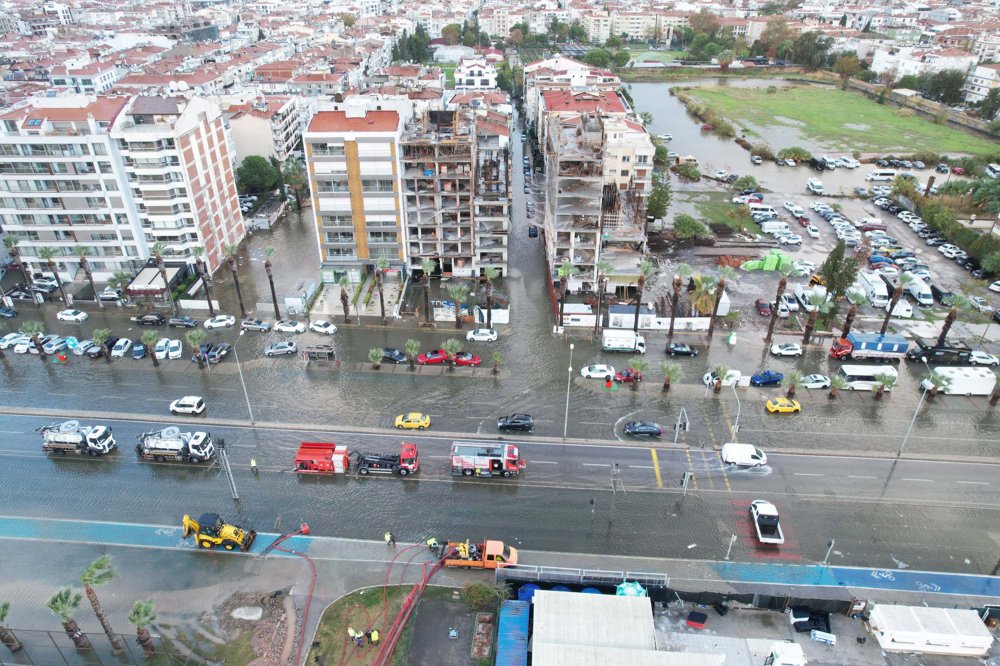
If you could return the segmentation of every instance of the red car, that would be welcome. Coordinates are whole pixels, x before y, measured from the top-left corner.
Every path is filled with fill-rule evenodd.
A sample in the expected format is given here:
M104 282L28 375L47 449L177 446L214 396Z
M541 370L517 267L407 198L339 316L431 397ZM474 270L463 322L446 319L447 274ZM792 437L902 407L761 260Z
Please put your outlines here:
M626 369L616 373L614 379L614 380L619 383L642 382L642 373L631 369Z
M798 217L800 218L796 218L802 227L807 227L810 225L810 221L807 218L803 217Z
M478 367L481 363L481 358L477 355L467 352L458 352L454 358L454 364L457 366L465 366Z
M772 307L770 303L766 300L762 299L757 299L755 304L758 314L765 316L770 316L772 313Z
M963 167L959 167L955 166L957 167L952 167L951 170L952 174L957 175L965 175L965 170Z
M418 355L417 359L417 363L421 365L436 364L441 364L449 361L450 357L446 351L442 349L439 349Z

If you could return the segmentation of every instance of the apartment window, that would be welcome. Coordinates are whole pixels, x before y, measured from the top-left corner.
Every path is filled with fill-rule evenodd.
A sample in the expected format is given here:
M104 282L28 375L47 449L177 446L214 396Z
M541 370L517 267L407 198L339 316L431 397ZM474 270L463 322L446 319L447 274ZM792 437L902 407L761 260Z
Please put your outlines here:
M325 232L326 243L354 243L354 234L351 232Z
M629 170L621 170L620 173L621 177L628 177L629 175Z
M327 227L349 226L353 226L353 219L349 216L323 215L321 219L322 226Z
M366 216L365 226L370 229L377 228L396 228L397 224L395 218L393 217L381 219L377 218L372 219Z
M636 158L636 163L639 164L648 164L649 160L649 156L647 155L638 155Z
M350 259L356 258L354 248L326 248L326 253L329 258Z
M324 193L344 193L349 192L349 185L347 181L330 181L319 181L319 192Z
M397 236L395 232L368 231L368 243L379 243L383 244L390 243L398 243Z
M362 179L362 187L365 191L372 192L393 192L394 190L392 180L380 179Z
M621 157L622 161L623 162L627 163L631 160L630 156L626 155L625 155Z
M314 144L314 147L312 151L313 154L319 156L345 156L344 145L342 144Z

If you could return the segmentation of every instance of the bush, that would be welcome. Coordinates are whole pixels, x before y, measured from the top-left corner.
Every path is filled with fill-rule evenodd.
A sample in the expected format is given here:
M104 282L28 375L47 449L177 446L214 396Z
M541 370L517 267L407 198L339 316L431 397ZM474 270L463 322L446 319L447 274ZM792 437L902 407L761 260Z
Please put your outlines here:
M936 153L928 151L920 151L912 155L912 159L915 160L924 162L927 166L935 165L941 161L941 156Z
M988 257L995 254L1000 255L1000 241L990 234L981 234L969 245L968 250L971 255L982 261Z
M659 145L655 147L654 160L656 162L665 164L669 161L668 152L669 152L666 147L662 145Z
M750 175L739 177L732 185L733 190L738 192L747 189L759 190L759 185L755 178Z
M766 92L768 94L775 94L778 92L778 88L773 85L771 85L767 87Z
M701 175L699 168L695 164L686 163L672 167L673 170L680 176L689 180L696 181L700 179Z
M681 214L675 217L673 228L674 236L679 240L684 240L706 238L710 237L711 233L707 226L689 215Z
M506 586L491 587L482 583L473 583L471 584L465 584L460 591L460 596L463 602L472 610L478 611L495 610L499 602L510 597Z
M982 266L985 271L994 274L1000 273L1000 251L996 251L986 256L982 260Z
M764 143L758 143L753 146L752 154L757 155L766 160L774 160L775 155L771 147Z
M809 161L812 157L811 153L803 148L794 146L779 150L777 157L784 159L792 159L798 162L802 162Z

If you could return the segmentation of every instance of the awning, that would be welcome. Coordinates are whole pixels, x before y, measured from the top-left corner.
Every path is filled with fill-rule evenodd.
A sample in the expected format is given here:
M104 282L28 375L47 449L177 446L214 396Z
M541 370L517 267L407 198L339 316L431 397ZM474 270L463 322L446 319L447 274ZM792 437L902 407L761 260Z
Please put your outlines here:
M147 267L142 269L139 273L129 284L125 290L127 294L136 296L141 295L160 295L164 293L165 287L158 268L154 267ZM176 267L166 266L164 270L166 275L168 284L172 284L182 268Z

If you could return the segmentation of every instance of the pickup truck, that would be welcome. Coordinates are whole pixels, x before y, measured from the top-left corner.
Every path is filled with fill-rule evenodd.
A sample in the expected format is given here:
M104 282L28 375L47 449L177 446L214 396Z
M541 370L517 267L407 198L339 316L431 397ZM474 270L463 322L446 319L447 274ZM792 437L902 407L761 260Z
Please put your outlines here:
M784 544L784 537L779 522L779 514L773 504L765 500L758 499L751 502L750 512L756 531L758 539L762 544Z

